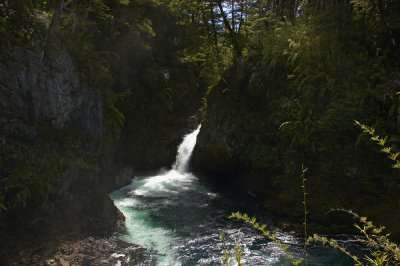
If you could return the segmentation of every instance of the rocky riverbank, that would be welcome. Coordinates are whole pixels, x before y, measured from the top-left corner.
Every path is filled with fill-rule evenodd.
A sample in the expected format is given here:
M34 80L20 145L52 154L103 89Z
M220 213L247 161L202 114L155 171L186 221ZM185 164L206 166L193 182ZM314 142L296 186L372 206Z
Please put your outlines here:
M91 265L95 266L106 265L115 265L119 263L127 264L128 263L134 265L139 262L145 251L143 248L120 241L117 237L102 238L90 236L82 239L68 240L62 240L43 243L38 246L25 249L18 251L18 258L7 262L8 265L44 265L48 266Z

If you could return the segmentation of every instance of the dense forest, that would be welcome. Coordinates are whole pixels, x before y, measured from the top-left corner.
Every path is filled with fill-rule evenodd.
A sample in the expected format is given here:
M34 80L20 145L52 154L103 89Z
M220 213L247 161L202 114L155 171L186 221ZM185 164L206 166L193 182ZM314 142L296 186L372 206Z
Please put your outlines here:
M391 1L260 1L256 2L234 1L229 18L224 19L224 30L219 38L230 44L231 65L225 65L215 84L210 87L204 100L203 115L203 126L196 149L194 163L199 168L221 173L259 195L264 202L264 206L283 215L302 216L302 195L300 177L302 163L309 168L308 178L310 218L317 222L315 230L329 221L329 230L340 232L343 219L325 214L330 208L343 208L352 209L371 217L378 223L386 225L397 235L399 217L398 206L399 172L391 167L391 162L354 124L354 119L375 127L379 133L389 137L388 141L395 148L398 144L398 82L399 52L398 41L399 27L398 4ZM215 47L216 58L223 53ZM338 227L331 224L334 219L338 219Z
M179 0L63 0L53 1L31 0L0 1L0 248L0 263L17 256L19 247L41 239L55 238L76 232L84 235L110 231L122 218L108 197L110 192L129 183L131 177L126 172L158 169L173 163L176 148L182 136L202 124L191 165L196 172L212 174L218 182L236 185L255 196L264 208L279 216L285 229L302 228L303 194L300 177L302 165L308 167L307 196L311 231L331 233L347 233L353 222L345 216L326 213L333 208L351 209L387 227L393 238L400 239L400 174L386 154L355 124L355 120L372 127L382 136L388 136L387 141L395 153L400 147L400 2L392 0L211 0L207 1Z

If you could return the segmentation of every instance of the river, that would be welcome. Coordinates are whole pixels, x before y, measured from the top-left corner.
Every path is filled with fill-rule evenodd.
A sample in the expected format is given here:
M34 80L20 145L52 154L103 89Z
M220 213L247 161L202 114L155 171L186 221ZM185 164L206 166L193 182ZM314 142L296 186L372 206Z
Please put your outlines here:
M200 125L196 130L185 136L178 149L176 160L171 170L161 171L153 176L137 176L133 178L132 183L110 194L116 206L125 216L125 232L118 237L123 241L144 247L147 251L139 265L221 265L221 260L223 256L224 244L221 238L221 231L225 233L225 246L227 251L233 253L236 238L243 252L242 261L244 265L291 265L290 261L285 259L287 252L291 252L295 258L304 258L303 240L293 233L288 233L272 226L271 217L267 214L257 211L254 200L247 195L242 195L228 189L221 189L201 180L189 171L189 162L200 129ZM226 217L233 211L243 211L255 216L262 222L267 224L267 229L278 234L278 240L289 245L288 251L284 252L270 241L244 223L230 220ZM308 265L354 265L351 260L333 249L329 248L318 247L310 249ZM121 264L129 263L130 258L123 254L115 254L121 257Z

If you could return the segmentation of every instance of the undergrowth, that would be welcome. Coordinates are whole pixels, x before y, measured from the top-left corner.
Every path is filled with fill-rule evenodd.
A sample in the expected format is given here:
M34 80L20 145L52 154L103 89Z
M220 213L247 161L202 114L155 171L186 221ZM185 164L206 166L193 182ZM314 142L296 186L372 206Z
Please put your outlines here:
M4 181L0 186L0 229L7 223L7 219L13 222L12 215L20 215L21 211L44 205L44 201L50 196L58 180L63 178L68 169L75 169L83 173L97 172L99 168L98 154L89 147L94 144L95 140L91 137L81 133L76 128L61 129L47 123L43 123L39 128L38 136L34 140L26 141L5 136L0 134L0 181Z
M302 172L300 176L302 181L304 216L304 264L308 265L308 251L307 247L312 243L319 243L323 245L328 245L346 255L353 260L355 265L400 265L400 246L389 239L390 233L384 233L385 226L376 226L364 216L359 216L355 211L338 208L339 209L332 209L328 212L344 212L350 215L358 221L353 225L358 229L359 235L354 236L354 239L350 239L351 242L362 244L368 248L370 252L362 257L355 255L349 251L345 245L338 242L337 240L316 234L309 236L307 234L307 224L306 183L305 173L308 170L302 166ZM393 168L400 168L400 162L399 158L400 152L393 152L391 147L386 144L387 137L382 137L376 134L376 130L355 120L355 124L359 126L363 132L369 134L372 140L380 146L382 152L388 155L388 158L394 161ZM259 224L254 217L250 217L244 213L237 212L232 214L227 218L239 220L251 225L255 229L259 231L264 236L274 242L275 246L279 247L281 250L286 251L290 247L276 240L277 234L271 234L266 228L266 224ZM229 254L226 250L224 234L222 232L222 239L224 243L224 257L222 260L223 265L232 265ZM241 258L243 254L235 238L236 245L234 251L237 265L242 265ZM288 252L285 257L294 265L299 265L303 260L294 258L292 253Z

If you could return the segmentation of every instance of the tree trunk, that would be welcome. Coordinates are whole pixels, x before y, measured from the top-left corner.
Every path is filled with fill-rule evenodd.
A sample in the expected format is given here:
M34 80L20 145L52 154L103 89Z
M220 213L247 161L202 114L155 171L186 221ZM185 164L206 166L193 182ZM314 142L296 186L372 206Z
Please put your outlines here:
M235 31L232 28L226 15L226 14L223 9L222 4L220 0L219 0L217 1L216 1L221 13L225 27L228 31L230 41L233 46L234 54L235 52L235 57L240 57L242 51L237 39L237 35Z
M209 6L210 8L210 9L211 18L212 28L214 40L214 44L216 51L217 55L219 54L218 39L217 31L215 22L214 7L213 3L211 1Z

